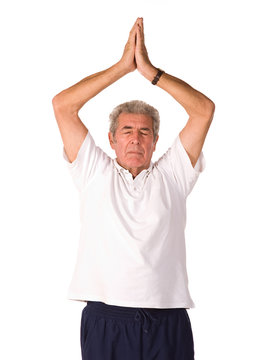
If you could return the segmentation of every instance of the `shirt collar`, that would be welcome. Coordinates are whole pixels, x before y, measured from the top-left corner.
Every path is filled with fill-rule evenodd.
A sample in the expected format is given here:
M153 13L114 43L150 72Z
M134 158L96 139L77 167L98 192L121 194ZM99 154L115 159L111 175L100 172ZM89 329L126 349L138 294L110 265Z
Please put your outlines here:
M129 170L128 170L124 168L117 162L117 158L114 159L114 164L118 171L119 172L126 173L130 173ZM140 174L143 173L150 173L153 167L153 163L154 162L150 161L150 165L149 165L148 169L143 169L140 173ZM137 177L139 175L138 173Z

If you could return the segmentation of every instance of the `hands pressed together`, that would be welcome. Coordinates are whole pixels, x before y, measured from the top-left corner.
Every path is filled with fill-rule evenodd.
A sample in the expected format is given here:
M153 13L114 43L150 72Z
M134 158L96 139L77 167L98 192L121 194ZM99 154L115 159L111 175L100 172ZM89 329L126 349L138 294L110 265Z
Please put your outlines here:
M150 80L155 76L158 70L152 64L149 59L147 51L144 40L143 18L137 18L137 19L132 28L130 32L129 37L124 50L122 58L119 62L124 68L128 72L133 72L136 68L144 76Z

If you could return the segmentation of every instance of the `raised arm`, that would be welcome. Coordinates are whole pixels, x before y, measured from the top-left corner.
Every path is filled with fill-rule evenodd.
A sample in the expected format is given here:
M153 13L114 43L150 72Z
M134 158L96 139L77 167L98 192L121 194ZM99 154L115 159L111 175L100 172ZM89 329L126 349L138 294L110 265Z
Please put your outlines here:
M134 71L136 68L135 55L137 24L138 18L130 32L122 57L119 62L104 71L98 72L83 79L74 85L64 90L55 96L52 101L55 115L68 159L72 162L76 159L79 150L87 134L88 130L79 117L78 113L81 108L86 102L94 97L100 92L128 73Z
M183 106L189 116L189 118L184 128L180 131L179 136L182 143L191 161L193 167L194 167L200 154L215 111L215 105L208 97L193 88L188 84L182 80L164 72L157 83L157 86L168 92L171 96ZM158 72L157 68L153 66L149 59L144 40L143 18L137 23L137 36L135 54L137 69L144 77L150 81L152 81Z

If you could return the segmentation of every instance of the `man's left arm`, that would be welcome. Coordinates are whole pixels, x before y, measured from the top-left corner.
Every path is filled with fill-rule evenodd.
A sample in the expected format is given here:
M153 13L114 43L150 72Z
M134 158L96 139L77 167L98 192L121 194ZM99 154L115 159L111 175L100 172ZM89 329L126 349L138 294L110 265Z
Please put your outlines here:
M191 161L193 167L194 167L200 154L215 111L215 104L210 99L200 92L191 87L191 86L182 80L166 73L163 73L156 85L170 94L177 101L182 105L189 116L189 118L185 126L179 133L179 137ZM149 60L144 41L143 19L138 24L137 37L136 41L135 56L138 71L147 79L151 82L158 73L158 69L153 66Z

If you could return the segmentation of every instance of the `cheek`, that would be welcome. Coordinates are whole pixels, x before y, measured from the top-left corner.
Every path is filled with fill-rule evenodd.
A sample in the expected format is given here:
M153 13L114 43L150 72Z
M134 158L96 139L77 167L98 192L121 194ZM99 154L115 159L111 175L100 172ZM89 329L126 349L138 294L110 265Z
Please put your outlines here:
M124 156L126 147L125 146L123 143L119 142L115 149L119 156Z
M148 144L147 148L149 153L152 152L153 152L154 148L154 144L152 143L150 144Z

